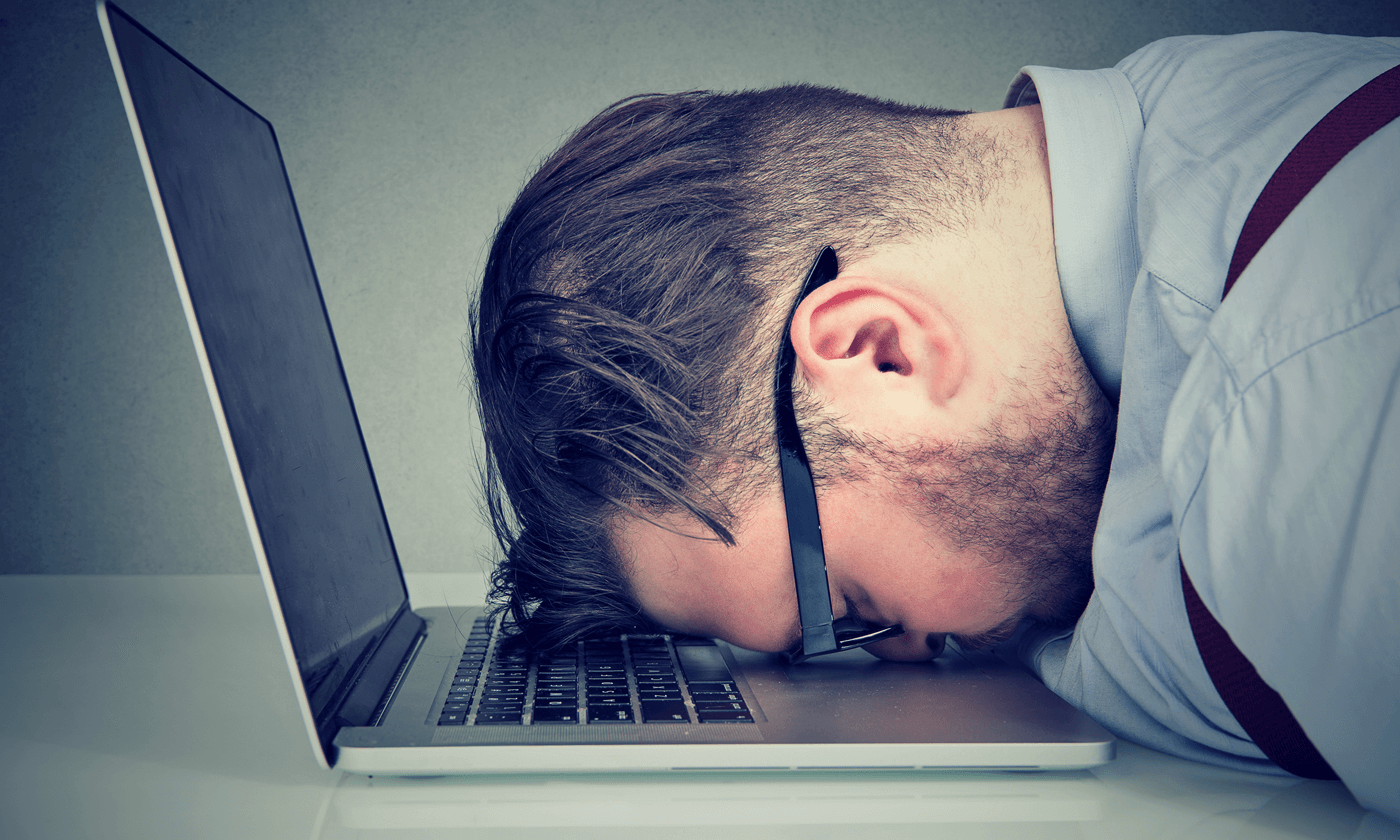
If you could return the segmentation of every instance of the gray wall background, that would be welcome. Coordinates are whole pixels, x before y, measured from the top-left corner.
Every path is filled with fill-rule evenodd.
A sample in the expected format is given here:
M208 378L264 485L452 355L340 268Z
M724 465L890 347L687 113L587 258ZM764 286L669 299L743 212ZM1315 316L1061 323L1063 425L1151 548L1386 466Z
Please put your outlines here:
M404 566L408 571L473 571L490 559L491 543L477 508L475 454L480 445L463 379L467 297L497 218L530 171L568 132L615 99L635 92L743 88L805 80L906 101L976 109L996 108L1009 80L1025 63L1082 68L1108 67L1140 45L1169 35L1275 29L1400 36L1400 3L1077 0L1070 2L877 0L618 2L423 0L126 0L121 6L275 124ZM252 554L92 5L84 0L0 0L0 570L13 573L252 572Z

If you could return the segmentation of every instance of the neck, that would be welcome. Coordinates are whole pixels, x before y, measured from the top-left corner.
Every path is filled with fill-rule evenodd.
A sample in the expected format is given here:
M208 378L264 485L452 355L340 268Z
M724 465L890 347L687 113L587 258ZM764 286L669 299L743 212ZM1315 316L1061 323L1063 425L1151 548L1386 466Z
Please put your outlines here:
M977 330L988 347L1000 347L1004 370L1026 370L1048 350L1078 355L1061 291L1054 247L1054 220L1051 202L1050 168L1039 105L970 115L972 125L997 146L1002 171L982 210L969 240L969 273L976 273L976 294L967 301L966 315L970 328Z
M1030 300L1036 310L1058 310L1060 318L1064 317L1055 254L1051 183L1041 108L1037 106L968 115L972 126L996 147L1000 172L979 215L973 233L985 255L988 288L1001 300L996 304L999 308L1011 302ZM1043 311L1027 312L1042 322Z

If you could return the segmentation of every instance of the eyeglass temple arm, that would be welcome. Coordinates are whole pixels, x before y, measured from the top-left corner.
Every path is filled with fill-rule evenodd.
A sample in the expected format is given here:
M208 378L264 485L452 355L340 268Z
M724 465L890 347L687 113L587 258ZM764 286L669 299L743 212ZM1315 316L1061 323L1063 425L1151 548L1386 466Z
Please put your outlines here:
M817 509L814 489L808 469L786 445L779 445L779 453L792 561L798 599L799 616L802 627L802 652L809 657L838 650L833 624L830 596L824 551L820 539L820 521L815 518Z
M777 435L780 469L802 632L801 654L804 658L838 650L833 623L829 586L814 484L793 409L792 390L796 362L789 329L794 314L790 313L775 384L777 403ZM838 269L837 256L832 248L826 246L812 263L793 307L793 312L808 293L836 276Z

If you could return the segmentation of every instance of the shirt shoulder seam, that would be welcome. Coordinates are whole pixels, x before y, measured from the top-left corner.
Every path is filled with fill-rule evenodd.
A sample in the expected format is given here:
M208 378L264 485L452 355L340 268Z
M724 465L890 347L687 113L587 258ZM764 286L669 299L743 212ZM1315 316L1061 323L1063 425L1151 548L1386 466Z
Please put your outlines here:
M1285 363L1318 346L1348 333L1377 319L1400 310L1400 305L1392 305L1308 343L1269 365L1244 385L1237 380L1233 366L1226 363L1226 357L1208 330L1204 338L1220 362L1222 367L1235 387L1235 393L1229 405L1207 436L1207 440L1213 440L1240 408L1247 394L1259 383ZM1209 457L1202 464L1192 489L1181 509L1183 522L1190 510L1203 482ZM1178 534L1183 523L1177 523Z

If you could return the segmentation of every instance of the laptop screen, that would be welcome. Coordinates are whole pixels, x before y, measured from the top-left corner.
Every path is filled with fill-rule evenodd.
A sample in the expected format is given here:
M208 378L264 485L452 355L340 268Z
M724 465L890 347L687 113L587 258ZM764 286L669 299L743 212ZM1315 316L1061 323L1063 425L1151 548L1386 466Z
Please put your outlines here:
M311 259L271 125L109 4L110 26L167 223L177 277L182 274L217 396L255 523L249 525L265 556L313 714L319 719L343 678L408 600L406 591Z

